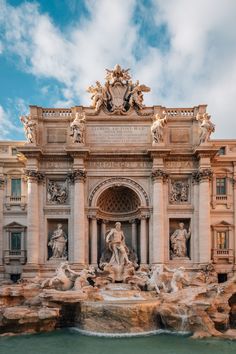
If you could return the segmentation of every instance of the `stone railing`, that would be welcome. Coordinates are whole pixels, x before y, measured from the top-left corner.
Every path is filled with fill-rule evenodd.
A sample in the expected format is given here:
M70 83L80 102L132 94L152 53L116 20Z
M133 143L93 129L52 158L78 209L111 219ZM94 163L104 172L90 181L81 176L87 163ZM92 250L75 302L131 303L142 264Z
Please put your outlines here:
M47 109L43 109L42 112L43 117L70 117L72 116L72 112L71 109L53 109L49 108Z
M212 249L212 258L214 263L221 263L223 259L223 261L228 261L228 263L233 263L234 258L234 254L233 249L225 248L227 249L218 249L214 248L216 249Z
M216 195L216 200L220 200L227 201L227 195Z
M3 253L4 259L4 263L6 264L10 264L11 261L18 261L22 264L26 263L26 250L4 250L4 255Z
M193 117L194 115L194 109L192 108L169 108L165 110L167 111L166 112L168 116L174 117L178 116L185 117Z
M26 205L26 196L6 196L5 199L5 205L8 210L11 209L12 206L20 206L22 210L24 210Z

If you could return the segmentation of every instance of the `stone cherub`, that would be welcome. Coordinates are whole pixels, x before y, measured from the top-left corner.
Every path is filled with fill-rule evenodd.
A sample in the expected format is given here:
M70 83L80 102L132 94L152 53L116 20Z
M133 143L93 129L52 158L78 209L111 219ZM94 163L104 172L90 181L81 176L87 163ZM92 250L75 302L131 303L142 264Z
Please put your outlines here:
M76 143L84 143L85 124L86 118L85 113L76 112L75 118L71 124L70 125L71 132L70 135L71 136L73 137L73 142Z
M209 140L211 133L215 131L215 126L211 121L211 116L207 113L205 113L202 115L198 113L196 119L196 120L200 122L200 130L199 145L203 143L205 143Z
M163 139L164 127L167 123L167 115L165 114L164 117L161 117L158 113L155 115L155 119L151 127L151 132L153 140L153 144L163 142ZM166 112L162 112L164 113Z
M142 109L144 107L143 102L143 92L149 92L150 90L150 88L144 84L140 85L138 80L133 86L132 84L132 90L131 88L130 94L129 103L131 107L133 106L137 106L138 109Z
M23 123L24 127L25 136L26 136L28 143L36 143L36 128L37 124L36 122L32 120L30 116L22 116L21 115L20 120Z

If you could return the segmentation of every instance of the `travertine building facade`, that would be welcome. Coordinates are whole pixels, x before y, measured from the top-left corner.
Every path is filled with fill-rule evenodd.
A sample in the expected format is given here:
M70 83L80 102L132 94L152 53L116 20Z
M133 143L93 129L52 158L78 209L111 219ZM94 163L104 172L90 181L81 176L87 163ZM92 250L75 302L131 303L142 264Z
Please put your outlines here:
M31 106L29 117L22 117L28 142L0 142L0 277L16 279L21 276L47 276L62 259L67 259L74 268L81 268L88 264L98 265L105 245L105 236L117 220L121 222L127 244L137 255L139 264L150 264L165 263L176 267L182 265L187 269L196 268L212 261L221 281L231 276L236 270L236 140L209 140L214 127L204 105L188 108L169 108L160 106L144 107L142 93L150 90L145 86L132 82L128 72L117 66L112 70L108 71L104 87L98 82L89 88L92 95L92 107L77 106L65 109L53 109ZM58 224L63 233L60 246L53 244Z

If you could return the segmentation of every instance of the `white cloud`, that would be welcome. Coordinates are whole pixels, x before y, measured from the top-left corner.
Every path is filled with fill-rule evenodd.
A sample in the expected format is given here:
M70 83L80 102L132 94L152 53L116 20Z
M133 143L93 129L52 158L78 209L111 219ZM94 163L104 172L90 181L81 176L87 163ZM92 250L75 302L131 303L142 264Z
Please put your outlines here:
M0 140L5 140L11 137L10 136L10 135L16 133L22 133L23 131L24 130L20 127L17 127L16 125L12 123L11 118L11 117L8 112L4 111L3 107L0 104Z
M62 32L47 14L40 13L37 3L24 3L17 7L11 6L4 1L0 0L2 11L0 15L0 23L5 30L7 41L3 43L5 49L20 56L23 69L39 77L54 78L64 85L60 92L62 96L55 100L55 105L69 105L78 104L78 98L82 104L89 105L89 96L85 91L86 87L97 79L102 81L105 73L104 69L113 67L117 63L130 68L134 78L150 86L153 91L145 96L146 104L162 104L168 106L190 106L208 102L210 112L216 125L216 137L233 137L235 133L234 102L236 95L236 24L235 20L236 4L235 0L200 0L196 1L182 0L153 0L142 19L147 25L154 17L156 27L163 25L169 37L169 47L164 52L159 48L149 44L145 37L145 32L141 33L139 24L134 24L133 17L138 8L143 8L145 2L130 0L85 0L90 16L81 20L78 24L67 28ZM163 35L160 29L159 37ZM76 5L72 0L71 5Z

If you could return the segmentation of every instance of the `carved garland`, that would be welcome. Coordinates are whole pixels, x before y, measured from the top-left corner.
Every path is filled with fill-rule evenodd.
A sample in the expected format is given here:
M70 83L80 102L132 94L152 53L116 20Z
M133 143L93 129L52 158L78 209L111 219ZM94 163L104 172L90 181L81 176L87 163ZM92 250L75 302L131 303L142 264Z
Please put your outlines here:
M93 198L95 194L102 186L112 183L115 183L112 185L116 186L119 185L124 185L126 186L131 184L132 185L140 191L143 195L146 201L147 207L149 204L149 199L147 194L143 188L136 182L135 181L128 178L117 177L113 177L113 178L106 179L106 180L98 184L93 190L90 195L89 200L89 206L91 206Z

